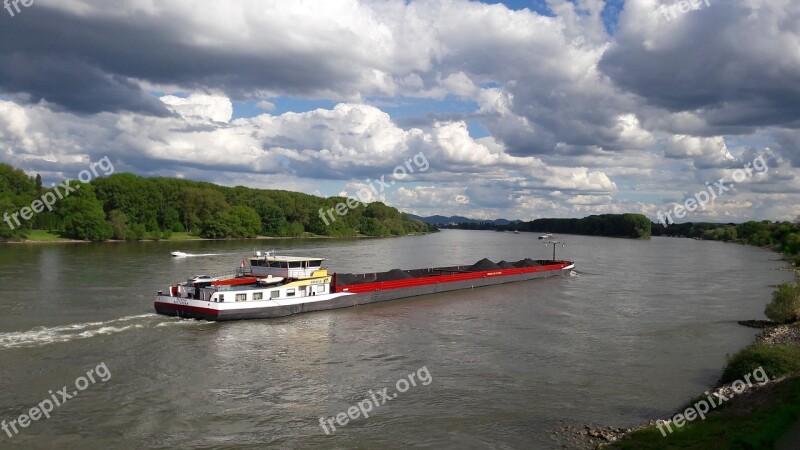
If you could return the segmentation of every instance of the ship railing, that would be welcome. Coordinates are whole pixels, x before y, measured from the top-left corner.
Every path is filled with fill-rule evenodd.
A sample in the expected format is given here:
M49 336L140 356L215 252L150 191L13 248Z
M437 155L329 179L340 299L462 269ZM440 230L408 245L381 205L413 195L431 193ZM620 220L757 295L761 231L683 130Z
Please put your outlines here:
M222 280L247 275L248 273L245 268L239 267L237 269L215 274L209 275L211 277L218 280ZM185 285L187 280L182 280L175 283L175 285Z
M237 269L220 273L211 276L213 276L213 277L221 280L229 278L234 278L245 274L244 268L241 267L237 268Z

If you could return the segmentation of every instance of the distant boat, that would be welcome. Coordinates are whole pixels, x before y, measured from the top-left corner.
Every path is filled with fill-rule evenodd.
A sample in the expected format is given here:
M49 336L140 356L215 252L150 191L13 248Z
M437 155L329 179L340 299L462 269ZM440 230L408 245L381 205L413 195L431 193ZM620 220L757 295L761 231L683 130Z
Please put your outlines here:
M516 230L514 230L514 234L520 234L520 231Z
M174 252L170 252L171 256L177 258L203 257L213 256L217 256L221 254L215 253L208 253L204 254L192 253L188 253L180 251L172 251Z
M544 239L553 239L554 237L554 235L550 233L547 233L537 238L541 240Z

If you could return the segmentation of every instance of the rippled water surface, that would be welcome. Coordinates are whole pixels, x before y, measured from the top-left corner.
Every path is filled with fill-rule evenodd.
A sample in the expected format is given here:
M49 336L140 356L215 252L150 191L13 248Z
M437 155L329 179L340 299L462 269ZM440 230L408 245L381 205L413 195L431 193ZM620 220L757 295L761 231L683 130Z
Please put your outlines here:
M495 261L548 258L551 253L535 235L453 230L426 236L359 240L250 241L0 246L0 419L13 420L64 386L75 392L75 380L103 362L111 377L93 384L11 438L0 430L1 448L266 448L395 448L414 446L437 448L553 448L550 431L560 425L592 423L625 426L666 415L717 380L726 356L751 342L755 331L736 325L735 320L760 318L774 284L792 279L775 253L740 245L662 238L645 241L562 235L569 243L557 256L576 261L580 276L503 285L271 320L212 323L153 315L152 295L172 282L197 274L232 270L256 245L283 253L327 257L330 270L348 272L473 263L485 256ZM343 412L385 387L398 396L326 436L318 420ZM399 394L396 382L412 373L430 373L429 384L418 384ZM174 249L207 256L177 259L168 256Z

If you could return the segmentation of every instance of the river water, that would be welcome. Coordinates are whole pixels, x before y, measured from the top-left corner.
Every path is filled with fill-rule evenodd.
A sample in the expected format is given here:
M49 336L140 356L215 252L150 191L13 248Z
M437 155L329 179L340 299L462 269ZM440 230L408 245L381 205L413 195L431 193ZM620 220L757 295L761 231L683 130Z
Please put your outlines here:
M171 283L199 273L212 274L234 269L257 246L284 254L326 257L332 271L353 272L474 263L485 256L493 260L546 259L552 254L535 235L451 230L429 235L386 239L230 241L14 245L0 245L0 419L10 422L46 400L60 400L48 416L0 435L0 448L398 448L410 446L437 448L554 448L551 431L562 425L594 424L628 426L667 415L717 381L727 355L749 344L756 331L736 325L738 319L759 319L775 284L793 279L775 253L739 245L657 237L647 241L563 235L568 244L556 256L576 261L579 276L523 282L271 320L214 323L155 316L151 296ZM353 419L326 434L319 420L343 413L361 402L370 417ZM174 250L208 255L179 259L169 257ZM390 401L374 395L386 388Z

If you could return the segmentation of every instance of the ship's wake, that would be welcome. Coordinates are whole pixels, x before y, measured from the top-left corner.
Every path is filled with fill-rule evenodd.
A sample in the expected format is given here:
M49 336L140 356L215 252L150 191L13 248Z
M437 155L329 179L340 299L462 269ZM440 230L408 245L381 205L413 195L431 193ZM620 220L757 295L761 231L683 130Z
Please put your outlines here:
M167 317L152 313L148 313L104 321L89 322L49 327L37 327L27 331L0 333L0 349L7 349L37 347L57 343L67 342L104 335L111 335L131 330L157 327L176 326L191 324L199 325L212 322L203 322L190 319Z

